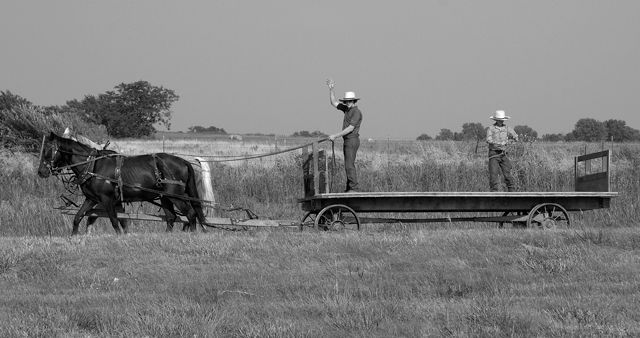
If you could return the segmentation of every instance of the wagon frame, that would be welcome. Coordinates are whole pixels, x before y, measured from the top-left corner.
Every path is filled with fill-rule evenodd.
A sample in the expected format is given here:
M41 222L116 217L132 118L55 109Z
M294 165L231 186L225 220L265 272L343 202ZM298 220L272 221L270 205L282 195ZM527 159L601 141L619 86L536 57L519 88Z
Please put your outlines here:
M516 226L545 229L566 228L571 225L570 212L609 208L612 198L617 196L618 192L611 192L610 185L611 154L609 150L575 157L574 192L379 192L333 193L329 192L328 165L324 151L320 150L317 143L312 143L311 150L303 148L303 155L306 159L303 166L305 197L297 200L305 214L301 224L326 229L348 229L359 230L363 223L419 223L442 222L497 222L501 228L506 222ZM359 214L384 212L403 213L500 213L494 216L449 217L435 218L393 218L363 217Z

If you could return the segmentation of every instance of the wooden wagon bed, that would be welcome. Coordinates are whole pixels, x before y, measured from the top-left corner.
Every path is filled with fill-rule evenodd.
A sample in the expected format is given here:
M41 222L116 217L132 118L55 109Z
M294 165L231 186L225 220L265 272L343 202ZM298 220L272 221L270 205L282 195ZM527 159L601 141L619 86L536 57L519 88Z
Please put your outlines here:
M619 194L615 192L511 192L507 193L485 192L360 192L356 193L325 193L297 200L304 211L318 211L332 204L347 204L356 212L507 212L525 212L542 203L554 203L562 205L567 211L581 211L605 208L609 208L612 198Z
M616 197L619 193L610 191L610 150L575 157L575 191L571 192L379 192L329 193L327 176L327 163L322 152L314 146L303 167L305 181L305 197L298 199L302 209L307 212L301 223L328 228L360 228L360 223L391 223L396 222L415 223L465 221L510 223L530 227L553 228L568 227L571 222L568 212L610 208L612 198ZM482 216L431 218L410 218L406 219L364 217L359 214L369 213L495 213L501 213L494 216Z

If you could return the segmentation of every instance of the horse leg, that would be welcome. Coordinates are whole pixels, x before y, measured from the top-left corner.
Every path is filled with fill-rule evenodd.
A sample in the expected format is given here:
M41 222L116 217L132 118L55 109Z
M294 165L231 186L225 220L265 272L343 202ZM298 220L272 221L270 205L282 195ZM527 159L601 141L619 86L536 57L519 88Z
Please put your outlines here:
M119 219L119 222L122 229L125 234L127 234L129 233L128 226L128 219ZM119 213L125 213L125 209L123 204L122 206L122 203L118 202L115 207L116 212Z
M190 203L181 199L173 198L172 197L171 201L187 218L189 221L189 230L194 233L197 229L197 218L196 211L192 207ZM187 228L186 223L183 229L184 232Z
M101 201L110 220L113 227L117 234L121 234L122 232L120 228L118 219L117 218L117 214L115 206L115 201L107 196L102 196L102 197Z
M73 223L72 235L77 235L80 222L87 212L88 211L92 209L97 203L92 201L89 199L85 199L85 200L77 213L74 218Z
M161 197L161 204L165 213L167 217L166 221L167 225L166 232L172 232L174 223L177 217L175 211L173 204L167 197Z
M97 216L88 216L86 226L86 234L90 234L91 232L91 226L96 222L99 217ZM128 233L128 220L126 219L119 219L120 225L122 228L125 234ZM116 206L116 211L124 213L124 207L119 202ZM101 207L100 203L97 207Z
M96 222L99 217L97 216L88 216L86 224L86 233L87 235L91 233L91 226ZM98 203L92 208L102 208L102 205Z
M91 226L97 221L98 217L96 216L89 216L87 219L86 226L86 230L85 232L88 236L91 232Z

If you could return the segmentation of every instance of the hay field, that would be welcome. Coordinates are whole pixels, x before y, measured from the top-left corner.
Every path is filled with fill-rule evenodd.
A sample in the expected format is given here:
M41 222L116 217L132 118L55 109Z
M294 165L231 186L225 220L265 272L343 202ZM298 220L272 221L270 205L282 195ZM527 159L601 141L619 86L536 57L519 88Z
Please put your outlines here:
M550 232L495 228L494 224L389 225L344 233L274 229L254 229L242 232L164 233L164 224L135 221L129 236L116 236L108 223L100 219L92 234L70 237L70 220L51 208L61 204L62 185L57 180L37 178L35 156L0 152L0 327L0 336L13 337L632 337L640 335L640 280L640 234L638 230L640 195L640 153L638 145L614 145L612 186L621 196L613 200L611 209L572 214L574 229ZM488 183L485 151L474 143L452 142L374 142L363 142L357 164L363 187L370 191L487 191ZM298 219L303 215L295 200L303 194L299 151L257 160L213 163L213 187L219 204L245 206L265 218ZM521 191L572 191L574 155L601 150L603 144L531 144L523 144L513 151L514 168ZM215 142L164 140L164 151L190 155L250 155L275 151L276 143L219 140ZM117 141L122 153L133 154L162 151L162 141ZM341 149L337 143L333 189L340 191L344 184ZM307 142L290 140L277 145L278 151ZM155 212L154 207L132 206ZM330 152L330 143L322 144Z

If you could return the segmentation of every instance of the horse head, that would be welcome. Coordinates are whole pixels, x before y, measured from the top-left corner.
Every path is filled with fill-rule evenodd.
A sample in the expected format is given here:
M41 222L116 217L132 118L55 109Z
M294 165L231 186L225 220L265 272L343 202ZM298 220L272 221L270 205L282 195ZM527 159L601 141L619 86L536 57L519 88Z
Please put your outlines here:
M55 133L51 132L48 138L43 138L43 142L41 151L38 171L38 175L43 178L46 178L50 176L55 168L57 167L60 160L61 154L56 140L57 136Z
M52 132L45 140L42 147L38 172L38 176L45 178L58 171L63 167L72 164L72 155L81 155L86 156L92 151L85 145L69 139L61 137Z

